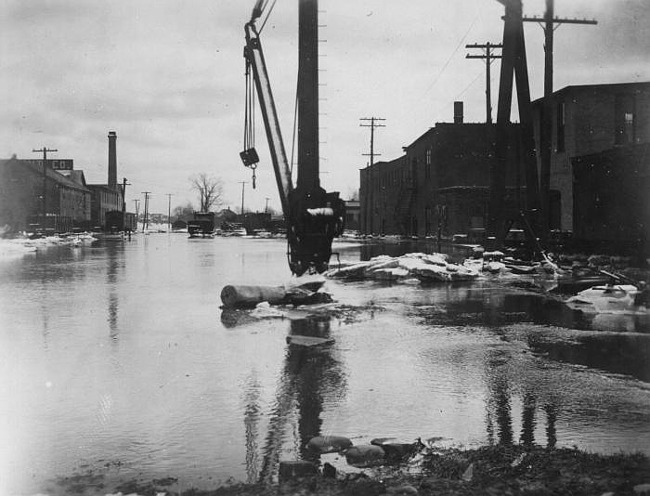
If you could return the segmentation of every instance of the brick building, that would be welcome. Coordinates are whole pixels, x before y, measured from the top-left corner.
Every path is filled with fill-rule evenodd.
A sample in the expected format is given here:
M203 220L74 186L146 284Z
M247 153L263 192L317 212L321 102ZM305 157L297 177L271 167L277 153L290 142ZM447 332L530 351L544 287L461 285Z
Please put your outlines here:
M416 236L467 234L473 231L481 231L485 228L489 198L490 166L495 157L496 126L491 124L463 123L462 111L455 116L455 123L438 123L404 148L404 155L391 161L377 163L360 170L361 231L368 234L390 234ZM509 127L510 144L507 177L507 191L506 206L511 210L523 208L525 177L520 158L521 146L520 126L514 124Z
M576 157L572 160L574 179L573 197L575 227L574 236L576 243L602 252L638 254L647 257L650 253L650 160L650 143L623 145L598 153Z
M573 166L575 158L606 152L608 157L616 157L617 154L611 151L622 146L650 142L650 81L640 83L608 84L569 86L552 94L553 123L551 165L551 188L560 192L559 205L555 206L559 213L559 222L551 222L551 227L567 231L583 232L578 224L583 217L576 217L574 210L574 176ZM535 116L535 141L539 144L539 129L543 100L533 101Z
M21 160L14 157L8 160L0 160L0 225L9 227L11 232L41 230L57 232L69 231L76 227L87 229L91 219L91 190L86 186L82 173L67 177L58 170L59 165L63 160L48 160L44 169L42 160ZM73 160L66 160L70 168Z

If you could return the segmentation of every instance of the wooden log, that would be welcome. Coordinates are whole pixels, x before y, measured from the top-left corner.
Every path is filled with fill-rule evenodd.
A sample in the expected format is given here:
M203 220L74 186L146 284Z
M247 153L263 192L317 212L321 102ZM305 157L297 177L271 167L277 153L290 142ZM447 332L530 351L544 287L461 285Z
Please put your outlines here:
M278 286L257 286L235 285L226 285L221 292L221 299L225 308L251 308L262 302L267 302L270 304L284 304L287 293L284 287Z
M227 285L222 289L221 296L224 308L252 308L263 302L267 302L271 305L290 304L298 305L305 304L326 303L331 302L331 297L326 293L317 292L326 281L322 277L317 279L305 277L295 281L290 287L280 286L238 285Z

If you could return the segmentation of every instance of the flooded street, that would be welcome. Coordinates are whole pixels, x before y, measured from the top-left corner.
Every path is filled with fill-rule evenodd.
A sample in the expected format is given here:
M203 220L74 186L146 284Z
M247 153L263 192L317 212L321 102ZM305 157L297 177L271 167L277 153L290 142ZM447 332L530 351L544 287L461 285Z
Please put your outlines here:
M78 248L55 247L0 262L0 494L33 494L57 487L57 478L80 475L86 485L122 480L178 478L178 487L211 488L230 478L250 482L275 477L278 461L307 457L303 446L313 436L325 434L345 435L357 443L388 435L410 440L438 438L439 445L473 447L491 443L529 443L580 448L601 453L640 451L650 455L650 321L647 315L585 315L569 309L559 300L506 285L496 277L473 282L422 286L328 280L325 287L339 305L333 315L313 315L304 309L291 310L282 318L255 319L246 311L221 311L220 290L227 284L281 284L289 279L284 240L231 238L189 240L184 234L136 235L131 242L106 241ZM288 335L306 335L334 339L328 346L307 347L287 345ZM368 247L340 244L334 247L344 261L356 261L367 255Z

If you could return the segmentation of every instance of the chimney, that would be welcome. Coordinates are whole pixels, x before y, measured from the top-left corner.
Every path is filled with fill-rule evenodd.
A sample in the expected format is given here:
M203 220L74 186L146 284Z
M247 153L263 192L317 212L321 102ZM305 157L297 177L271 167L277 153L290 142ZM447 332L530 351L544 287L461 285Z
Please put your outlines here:
M454 123L457 124L462 124L464 116L463 115L463 102L461 101L455 101L454 104Z
M110 131L108 134L109 145L108 154L108 187L110 188L117 189L117 170L116 147L116 143L117 137L116 132Z

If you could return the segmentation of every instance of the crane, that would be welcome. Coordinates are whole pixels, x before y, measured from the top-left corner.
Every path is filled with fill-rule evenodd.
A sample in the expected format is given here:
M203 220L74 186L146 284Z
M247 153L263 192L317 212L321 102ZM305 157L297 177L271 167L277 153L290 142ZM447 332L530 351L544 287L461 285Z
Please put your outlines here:
M245 40L244 56L246 63L247 90L244 138L244 150L240 154L243 164L253 170L253 185L259 156L254 146L254 112L255 94L259 102L285 221L287 225L288 259L290 269L297 277L307 273L321 273L327 270L332 253L332 240L344 231L345 204L337 192L327 192L320 186L318 144L318 77L317 0L299 0L299 41L298 132L298 166L297 183L294 187L263 51L258 24L269 0L257 0L250 19L245 25Z

